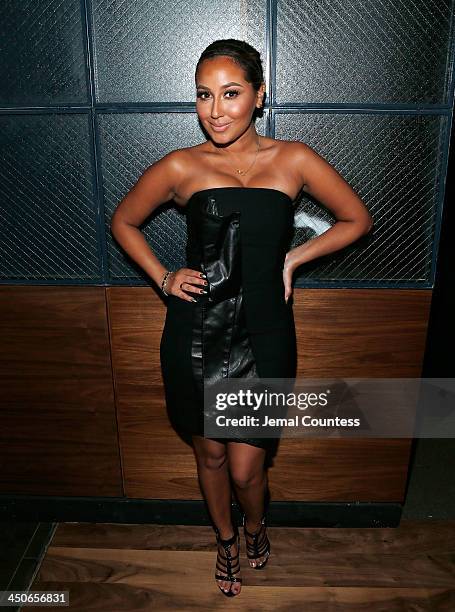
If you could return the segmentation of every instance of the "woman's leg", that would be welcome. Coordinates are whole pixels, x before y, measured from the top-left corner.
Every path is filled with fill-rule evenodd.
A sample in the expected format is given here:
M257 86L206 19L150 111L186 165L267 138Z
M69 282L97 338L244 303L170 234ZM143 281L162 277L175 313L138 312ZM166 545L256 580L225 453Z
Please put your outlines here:
M265 510L264 505L268 483L267 474L264 468L266 450L249 444L237 442L227 442L227 451L229 467L237 497L245 514L246 520L245 525L248 532L252 533L258 530ZM249 562L252 567L266 559L266 555L259 557L255 560L249 558Z
M200 436L192 435L200 485L208 506L212 520L219 530L221 539L229 539L234 533L231 517L231 508L232 494L229 476L226 449L226 444ZM238 593L241 587L241 583L217 580L217 582L222 589L229 590ZM238 551L237 542L231 546L231 555L237 555ZM225 560L225 550L219 545L220 554ZM237 571L236 576L241 577L241 573Z

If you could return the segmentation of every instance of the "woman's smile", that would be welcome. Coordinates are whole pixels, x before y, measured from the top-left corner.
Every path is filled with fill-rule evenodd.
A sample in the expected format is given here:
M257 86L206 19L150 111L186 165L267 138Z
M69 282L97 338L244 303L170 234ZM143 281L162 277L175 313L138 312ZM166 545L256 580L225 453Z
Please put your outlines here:
M213 124L211 124L212 129L217 132L222 132L226 131L231 124L232 123L227 123L220 126L217 126Z

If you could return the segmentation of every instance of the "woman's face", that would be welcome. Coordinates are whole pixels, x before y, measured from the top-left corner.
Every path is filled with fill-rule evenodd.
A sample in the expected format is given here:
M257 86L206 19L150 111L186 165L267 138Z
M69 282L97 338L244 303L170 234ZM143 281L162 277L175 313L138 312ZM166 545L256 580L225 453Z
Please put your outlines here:
M245 80L245 71L228 56L218 56L205 60L200 64L196 76L196 88L197 92L196 107L197 113L203 126L214 141L220 143L226 143L235 139L243 133L250 125L255 106L262 107L262 96L265 89L264 82L257 93L250 82Z

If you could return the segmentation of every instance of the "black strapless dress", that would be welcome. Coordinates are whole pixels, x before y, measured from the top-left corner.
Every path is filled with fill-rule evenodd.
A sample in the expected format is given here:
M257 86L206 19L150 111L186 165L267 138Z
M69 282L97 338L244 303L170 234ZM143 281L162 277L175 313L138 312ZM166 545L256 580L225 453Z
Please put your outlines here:
M168 415L173 426L184 434L204 435L204 380L215 381L225 377L295 378L297 361L295 326L291 302L284 299L283 264L292 236L294 213L293 202L285 192L270 188L218 187L195 192L186 205L187 232L186 267L205 272L209 285L205 287L207 294L186 293L195 297L198 302L190 302L173 295L169 296L165 323L160 344L160 356ZM267 449L272 449L278 440L274 438L212 438L220 442L232 441L241 442Z

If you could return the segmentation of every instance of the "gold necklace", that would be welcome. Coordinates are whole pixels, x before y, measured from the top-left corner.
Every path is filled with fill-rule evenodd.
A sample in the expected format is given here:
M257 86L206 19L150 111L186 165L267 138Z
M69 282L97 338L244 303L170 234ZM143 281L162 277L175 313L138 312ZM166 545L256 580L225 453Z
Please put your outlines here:
M255 157L252 163L248 168L247 170L242 170L233 166L237 174L244 176L245 175L250 171L256 161L260 146L259 136L258 135L257 142L257 148L256 152ZM229 161L230 165L232 166L231 162Z

